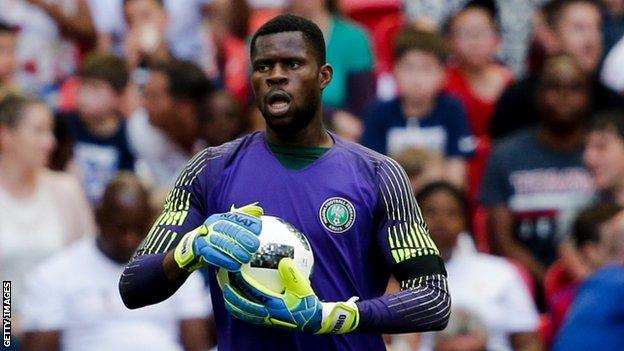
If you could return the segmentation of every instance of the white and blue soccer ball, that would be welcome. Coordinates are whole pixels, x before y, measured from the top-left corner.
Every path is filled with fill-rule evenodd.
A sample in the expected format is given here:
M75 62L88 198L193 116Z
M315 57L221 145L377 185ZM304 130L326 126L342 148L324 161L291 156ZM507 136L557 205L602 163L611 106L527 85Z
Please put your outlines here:
M259 235L260 245L258 250L252 257L250 263L242 265L241 270L246 275L252 278L266 288L277 293L282 293L284 289L278 270L278 266L279 262L282 258L289 257L293 260L295 266L301 271L303 275L309 279L314 265L314 258L312 248L306 236L291 224L280 218L272 216L261 216L262 228ZM230 283L229 272L222 268L217 272L219 284L222 288L224 283Z

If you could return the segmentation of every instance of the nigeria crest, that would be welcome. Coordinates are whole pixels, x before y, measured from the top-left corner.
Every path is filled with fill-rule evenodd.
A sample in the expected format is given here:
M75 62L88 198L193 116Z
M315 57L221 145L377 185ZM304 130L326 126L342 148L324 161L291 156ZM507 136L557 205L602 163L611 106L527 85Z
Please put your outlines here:
M340 197L334 197L326 200L321 206L319 213L320 220L324 227L328 230L335 233L342 233L348 230L353 225L356 216L354 207L350 201Z

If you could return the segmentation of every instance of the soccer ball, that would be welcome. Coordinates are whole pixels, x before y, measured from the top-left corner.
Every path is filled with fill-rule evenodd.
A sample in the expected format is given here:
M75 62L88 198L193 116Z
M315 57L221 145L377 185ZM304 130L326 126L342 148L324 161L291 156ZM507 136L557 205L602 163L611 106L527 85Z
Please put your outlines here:
M254 279L268 289L278 294L283 292L284 288L278 270L279 261L283 258L289 257L293 260L295 267L297 267L305 277L309 278L313 268L314 260L312 249L305 235L295 228L294 226L280 218L272 216L261 216L262 228L259 235L260 245L256 253L252 255L251 261L247 264L242 265L241 271ZM230 277L231 273L221 267L217 272L219 285L223 288L223 283L230 283ZM231 285L236 289L236 284Z

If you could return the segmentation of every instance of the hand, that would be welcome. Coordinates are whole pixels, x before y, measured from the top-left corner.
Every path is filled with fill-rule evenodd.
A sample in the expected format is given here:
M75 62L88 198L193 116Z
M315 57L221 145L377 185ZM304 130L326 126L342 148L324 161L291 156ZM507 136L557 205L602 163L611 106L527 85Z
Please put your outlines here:
M280 276L285 287L284 293L278 294L270 291L249 276L242 272L237 272L229 275L230 281L234 281L235 289L228 283L222 283L226 309L237 318L250 323L318 334L333 333L339 334L351 332L357 327L359 320L359 312L355 303L357 296L343 302L321 302L312 289L309 281L294 265L292 259L284 258L279 262L278 269ZM260 303L248 299L243 294L249 296ZM242 289L239 293L236 288Z
M238 271L242 265L249 262L253 253L257 250L260 244L258 237L262 227L260 217L265 211L255 203L236 209L232 206L231 212L212 215L199 227L185 235L174 250L174 258L178 266L192 272L206 264L212 264L230 271Z

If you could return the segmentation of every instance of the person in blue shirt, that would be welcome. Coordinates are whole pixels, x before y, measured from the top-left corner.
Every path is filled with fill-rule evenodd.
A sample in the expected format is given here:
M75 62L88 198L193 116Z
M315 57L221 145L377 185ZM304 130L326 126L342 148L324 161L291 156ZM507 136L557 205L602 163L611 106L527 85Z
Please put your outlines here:
M445 79L445 61L447 53L443 38L437 33L409 29L405 29L398 36L395 42L395 57L394 74L400 95L389 101L378 101L371 105L364 114L365 130L362 140L362 144L380 153L392 155L409 148L426 149L439 153L447 158L446 166L450 181L459 185L464 184L466 164L465 160L473 155L475 150L475 141L469 127L466 112L460 101L442 91Z
M125 61L111 55L95 54L87 59L78 72L80 83L77 100L77 110L64 115L59 119L66 125L73 143L73 161L78 168L79 176L88 198L92 204L97 204L108 182L121 170L134 170L135 155L130 149L125 118L120 112L120 108L129 78L129 73Z
M624 214L621 213L600 228L604 242L602 255L604 259L605 266L596 272L580 287L572 307L556 340L553 349L555 351L582 350L621 350L624 345L624 305L621 300L624 295Z

